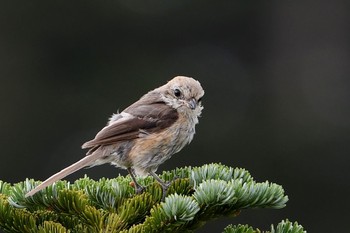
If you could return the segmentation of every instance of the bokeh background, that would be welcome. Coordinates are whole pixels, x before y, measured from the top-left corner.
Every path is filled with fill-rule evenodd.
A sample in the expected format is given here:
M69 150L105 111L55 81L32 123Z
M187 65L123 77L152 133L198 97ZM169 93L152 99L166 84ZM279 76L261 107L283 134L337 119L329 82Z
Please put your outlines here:
M193 143L160 167L160 171L188 165L193 166L214 162L248 169L257 181L269 180L282 185L290 199L286 208L279 210L260 209L243 211L239 217L212 221L197 232L221 232L227 224L246 223L265 229L285 218L301 223L309 232L343 232L348 218L350 187L349 183L350 121L350 56L349 1L247 1L145 1L129 0L81 1L1 1L0 6L0 128L1 135L0 179L12 183L21 181L28 177L42 180L82 157L86 153L79 148L82 143L93 138L112 113L125 108L146 92L164 83L177 75L188 75L200 80L206 92L203 101L205 108ZM67 178L72 181L86 174L93 178L112 177L126 172L107 165L77 172Z

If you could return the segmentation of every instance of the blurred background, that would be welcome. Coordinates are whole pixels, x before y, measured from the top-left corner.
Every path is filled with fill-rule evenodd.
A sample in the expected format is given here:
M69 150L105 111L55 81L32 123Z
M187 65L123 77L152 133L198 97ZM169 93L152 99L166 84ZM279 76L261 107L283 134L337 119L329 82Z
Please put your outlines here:
M219 219L209 223L197 232L222 232L226 224L247 224L267 230L271 223L275 224L286 218L300 223L310 232L343 232L348 215L350 188L349 182L350 122L350 33L349 28L350 18L348 1L252 1L143 1L131 0L81 1L1 1L0 6L0 129L1 134L0 179L12 183L23 181L26 177L42 180L83 157L85 153L80 147L82 143L92 138L106 123L111 114L128 106L148 91L163 84L176 75L191 76L200 81L206 92L203 102L205 108L193 142L161 167L158 171L173 169L178 166L197 166L217 161L229 166L247 168L258 182L268 180L282 185L290 199L286 208L280 210L260 209L243 211L239 217ZM91 178L111 177L126 173L109 165L78 171L66 179L73 181L87 173Z

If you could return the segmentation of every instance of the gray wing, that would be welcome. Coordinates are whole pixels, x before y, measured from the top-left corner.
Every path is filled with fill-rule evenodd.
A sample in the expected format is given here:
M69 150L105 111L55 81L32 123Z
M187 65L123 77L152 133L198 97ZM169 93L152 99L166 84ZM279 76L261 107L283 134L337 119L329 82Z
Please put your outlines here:
M82 148L91 148L88 153L92 152L100 146L114 144L123 141L135 139L140 136L140 131L148 133L152 133L159 132L173 124L178 118L177 110L170 107L163 102L150 103L139 101L122 111L129 114L133 117L125 119L122 118L110 123L99 132L94 139L83 144Z

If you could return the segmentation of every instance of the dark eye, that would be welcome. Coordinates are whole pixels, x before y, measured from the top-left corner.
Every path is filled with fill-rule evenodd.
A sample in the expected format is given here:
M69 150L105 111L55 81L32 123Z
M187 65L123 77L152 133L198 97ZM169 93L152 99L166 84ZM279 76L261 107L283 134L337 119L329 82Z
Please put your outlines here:
M181 95L181 91L180 90L176 88L175 90L174 88L174 94L176 97L180 97Z
M198 100L198 104L199 103L202 101L202 97L201 96Z

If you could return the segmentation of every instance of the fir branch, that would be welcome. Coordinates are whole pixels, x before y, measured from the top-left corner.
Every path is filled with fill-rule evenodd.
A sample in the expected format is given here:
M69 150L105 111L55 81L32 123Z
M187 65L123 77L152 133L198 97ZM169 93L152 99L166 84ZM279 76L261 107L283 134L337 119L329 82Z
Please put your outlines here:
M138 178L138 181L147 188L143 194L135 195L130 176L119 176L113 179L103 178L97 181L91 179L86 176L72 184L66 181L59 181L30 197L24 198L25 194L40 183L30 179L13 185L0 181L0 228L10 232L133 232L191 232L211 219L226 215L237 216L242 210L250 208L283 208L288 200L281 186L270 182L256 182L246 169L228 167L220 164L209 164L198 167L186 167L164 172L161 176L164 181L171 182L165 202L160 203L162 192L160 185L154 181L152 177ZM281 230L278 225L277 230Z
M273 225L271 225L271 230L269 231L264 232L266 233L306 233L306 231L304 231L303 227L296 222L293 223L288 220L282 220L277 226L276 231ZM240 225L230 225L225 228L223 233L259 233L263 232L258 229L253 229L253 227L246 225L242 225L238 224Z

